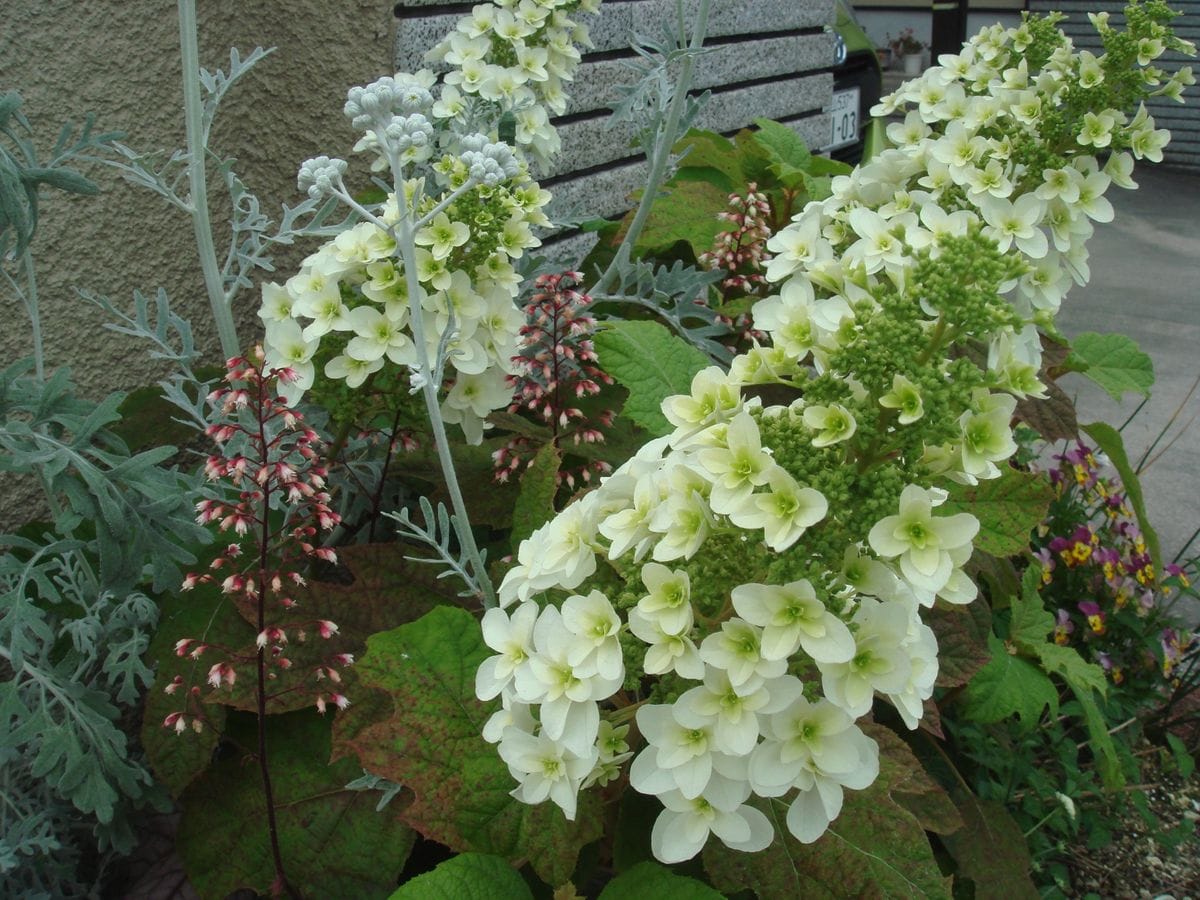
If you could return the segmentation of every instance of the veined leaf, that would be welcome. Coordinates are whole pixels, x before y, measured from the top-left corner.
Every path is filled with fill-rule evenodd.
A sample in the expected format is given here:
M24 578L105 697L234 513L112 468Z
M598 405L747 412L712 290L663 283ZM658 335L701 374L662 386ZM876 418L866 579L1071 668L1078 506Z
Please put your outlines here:
M980 530L974 542L977 548L994 556L1003 557L1022 553L1029 545L1029 533L1045 516L1053 496L1053 490L1045 477L1005 468L1000 477L983 481L974 486L951 485L949 498L942 508L946 514L968 512L980 521Z
M636 865L607 884L600 895L599 900L723 900L723 895L698 880L678 874L655 862L643 862Z
M1103 388L1117 403L1125 392L1141 393L1148 396L1155 379L1151 358L1139 349L1136 343L1125 335L1114 333L1104 334L1086 332L1079 335L1072 341L1070 354L1066 359L1065 368L1082 374Z
M958 877L974 882L976 900L1035 900L1040 896L1030 877L1031 859L1022 831L1001 802L993 800L982 800L961 786L951 794L965 826L954 833L943 836L942 840L958 867Z
M400 820L399 810L391 805L378 812L368 793L344 789L362 770L350 760L329 764L329 723L313 710L268 717L267 741L282 856L289 878L305 897L385 898L392 892L416 836ZM222 897L242 887L266 894L275 878L264 812L261 773L249 750L257 745L254 717L241 715L230 718L227 736L235 747L185 793L177 845L191 882L203 897Z
M509 794L516 785L494 747L483 740L480 730L499 703L482 703L475 698L474 682L476 667L492 652L483 642L479 624L463 609L440 606L417 621L371 637L366 655L355 668L360 689L371 689L372 702L354 705L335 722L336 757L354 755L365 770L406 786L415 796L401 814L406 822L424 835L458 850L497 854L511 861L528 860L541 879L552 885L564 884L572 875L580 847L600 837L599 800L595 791L582 794L575 821L568 822L559 808L548 802L537 806L524 805Z
M477 853L463 853L442 862L432 870L408 881L392 894L390 900L534 900L531 891L519 874L501 857Z
M965 693L966 713L968 718L983 723L997 722L1016 714L1024 729L1032 729L1040 719L1044 709L1049 708L1052 714L1058 714L1058 691L1047 675L1031 661L1010 651L1004 642L993 635L988 635L988 645L992 659L967 685Z
M954 687L967 683L991 658L987 645L987 638L991 629L991 615L986 603L981 598L965 605L937 605L924 616L926 624L934 631L938 646L938 673L936 685L940 687Z
M717 217L728 205L728 191L705 180L696 179L688 180L678 178L663 188L663 195L655 199L634 250L638 257L666 250L679 241L685 241L691 248L696 257L711 249L717 235L728 228L728 224Z
M662 401L672 395L689 392L693 376L712 362L701 351L672 334L662 325L645 321L612 321L595 333L594 344L603 368L630 392L622 414L654 435L659 436L671 432L671 426L661 411Z

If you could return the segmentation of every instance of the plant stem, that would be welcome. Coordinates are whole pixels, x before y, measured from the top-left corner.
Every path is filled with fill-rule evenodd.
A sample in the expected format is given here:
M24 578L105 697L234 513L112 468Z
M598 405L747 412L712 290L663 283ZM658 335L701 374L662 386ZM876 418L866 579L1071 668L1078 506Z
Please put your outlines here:
M403 262L410 307L410 318L418 365L418 373L422 380L421 390L444 478L454 512L458 538L468 558L485 608L491 608L497 605L495 593L472 533L470 521L458 481L438 400L439 384L435 383L434 371L428 356L415 260L415 231L412 211L402 206L400 220L394 231ZM396 193L398 204L404 204L404 194L399 184ZM400 176L398 169L394 169L398 180Z
M379 481L373 494L368 533L368 541L375 542L375 529L379 518L381 505L390 465L393 457L395 440L400 427L400 420L402 412L402 407L398 402L385 453L385 457L380 476Z
M27 285L25 296L26 307L30 318L36 377L39 383L44 381L44 350L40 324L39 302L35 266L31 250L26 246L21 261L25 274Z
M692 52L685 56L668 110L667 118L658 134L655 146L646 150L651 162L651 169L635 215L611 263L595 284L587 293L593 296L605 290L613 277L628 264L635 244L644 226L667 170L694 73L696 53ZM706 35L710 0L700 0L689 47L690 51L700 51ZM680 4L680 28L682 33L684 26L682 9Z
M225 359L237 356L241 349L215 250L209 215L205 165L207 149L203 132L203 106L199 76L199 59L195 0L178 0L178 6L182 62L186 141L188 153L189 204L201 267L213 317Z
M274 888L297 900L300 896L297 890L291 886L286 876L280 847L266 741L266 706L267 700L266 679L266 644L259 646L257 655L257 749L267 815L269 836L275 872ZM261 635L265 629L265 600L269 576L269 551L271 536L269 520L271 487L269 479L263 486L257 593L257 634ZM262 451L262 462L264 467L269 465L269 447L264 422L260 411L259 418L259 440ZM259 396L256 408L261 411L267 399L265 395L265 380L259 379L257 386Z

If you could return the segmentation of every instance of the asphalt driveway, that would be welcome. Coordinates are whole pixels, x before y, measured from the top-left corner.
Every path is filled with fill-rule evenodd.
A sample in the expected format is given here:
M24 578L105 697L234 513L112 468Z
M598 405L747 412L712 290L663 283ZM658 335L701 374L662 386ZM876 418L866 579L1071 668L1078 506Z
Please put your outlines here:
M1133 175L1140 188L1134 192L1111 188L1108 195L1117 210L1114 223L1099 226L1090 244L1092 281L1085 287L1073 289L1064 301L1058 323L1068 337L1087 331L1123 333L1135 340L1154 362L1156 382L1150 399L1124 430L1125 443L1135 464L1165 428L1169 429L1151 455L1141 480L1145 491L1148 515L1161 540L1164 556L1169 560L1182 552L1200 524L1200 323L1200 175L1147 165ZM1077 398L1080 422L1103 420L1117 427L1135 411L1141 398L1127 393L1120 405L1084 377L1072 374L1062 381L1064 388ZM1191 605L1188 613L1193 622L1200 622L1200 605ZM1200 538L1185 555L1200 554Z

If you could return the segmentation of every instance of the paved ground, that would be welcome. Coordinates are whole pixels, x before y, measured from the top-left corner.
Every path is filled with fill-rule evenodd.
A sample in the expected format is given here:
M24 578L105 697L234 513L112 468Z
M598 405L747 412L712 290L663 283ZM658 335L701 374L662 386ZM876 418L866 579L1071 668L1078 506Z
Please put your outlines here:
M1182 552L1200 523L1200 325L1200 176L1148 165L1135 174L1140 189L1131 192L1112 188L1108 194L1117 210L1114 223L1098 227L1090 244L1092 280L1085 288L1075 288L1064 301L1059 323L1069 337L1085 331L1124 333L1153 358L1157 380L1151 398L1124 431L1125 442L1135 465L1164 428L1168 429L1142 476L1149 518L1160 536L1164 555L1168 560ZM1072 375L1063 380L1063 387L1077 398L1080 422L1103 420L1118 427L1136 408L1140 398L1128 393L1120 405L1082 376ZM1200 622L1200 604L1188 609L1192 621ZM1200 554L1200 538L1186 554Z

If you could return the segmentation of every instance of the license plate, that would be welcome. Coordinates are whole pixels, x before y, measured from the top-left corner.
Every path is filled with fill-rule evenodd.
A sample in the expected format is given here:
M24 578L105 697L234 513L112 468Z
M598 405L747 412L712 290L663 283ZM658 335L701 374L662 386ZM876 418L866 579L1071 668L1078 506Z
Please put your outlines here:
M829 109L831 116L831 142L825 149L830 150L839 148L856 142L859 136L860 88L856 87L834 92Z

